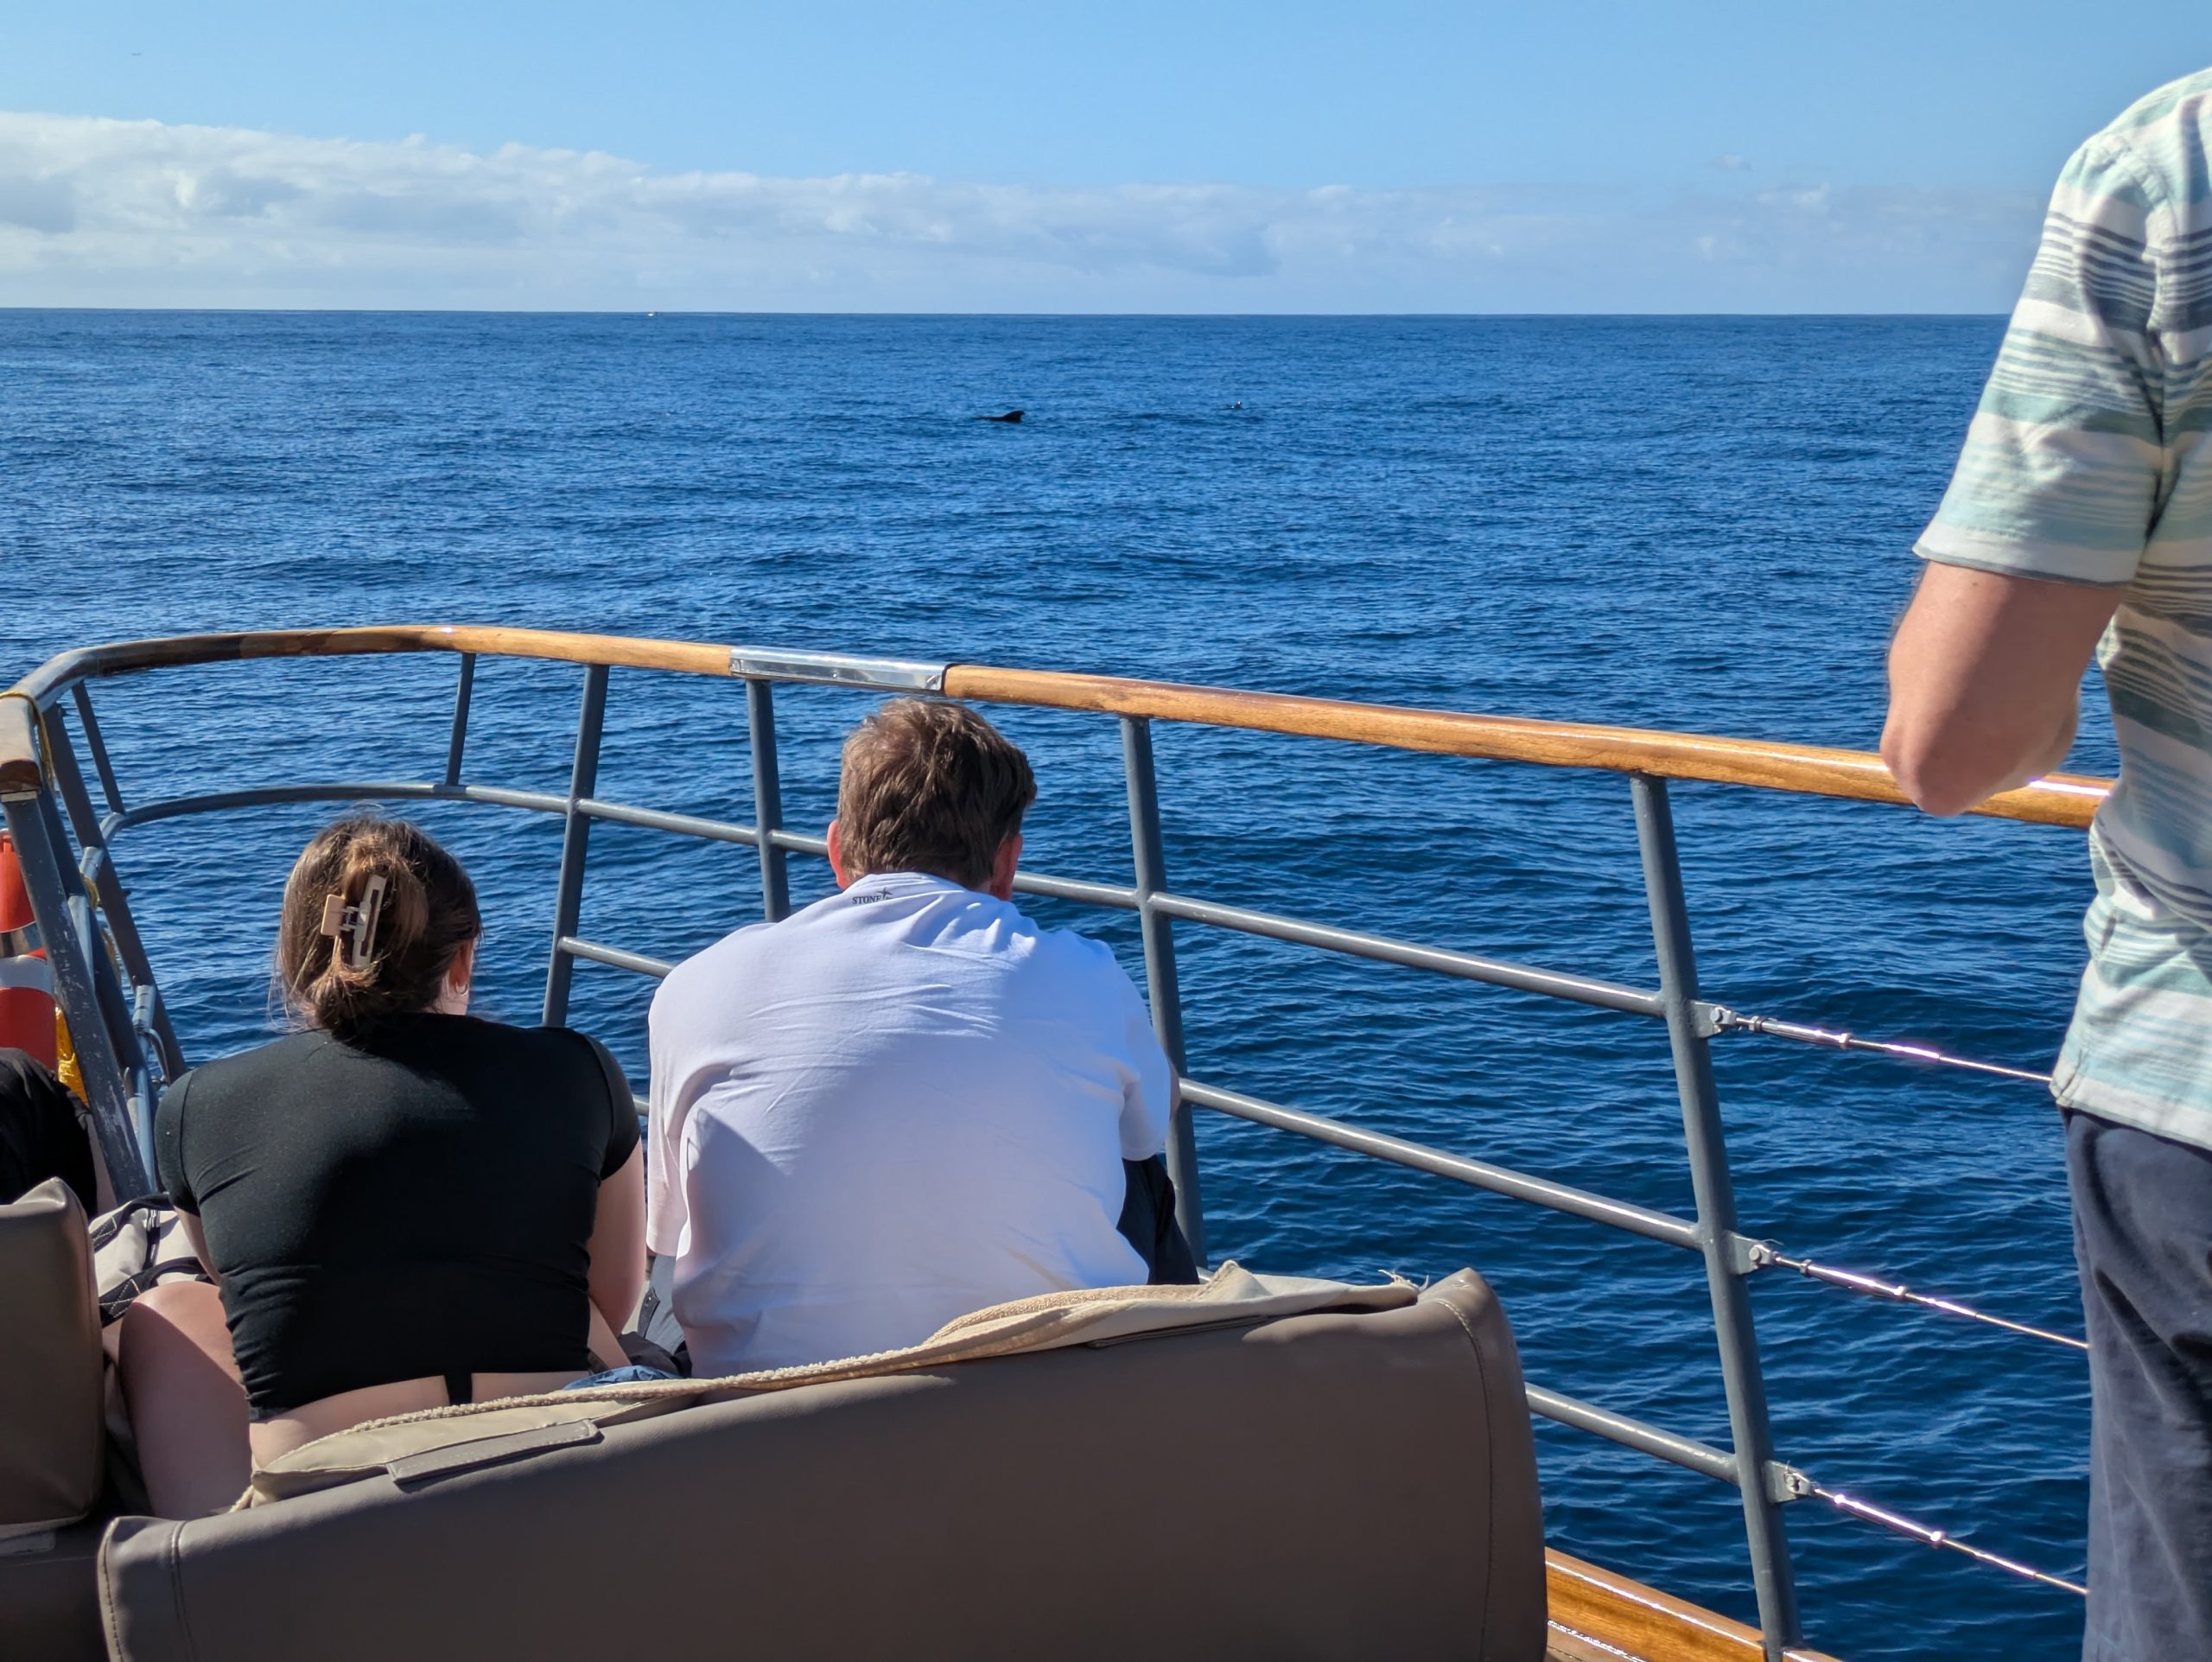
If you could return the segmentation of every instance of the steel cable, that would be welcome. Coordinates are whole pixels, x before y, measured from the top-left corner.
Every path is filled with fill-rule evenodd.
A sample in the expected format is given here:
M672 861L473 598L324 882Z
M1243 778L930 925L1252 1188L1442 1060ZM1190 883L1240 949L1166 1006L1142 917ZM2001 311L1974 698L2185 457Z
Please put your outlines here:
M1929 1046L1901 1041L1866 1039L1853 1034L1715 1007L1709 1016L1716 1033L1744 1032L1842 1050L1873 1054L2049 1086L2050 1074L1955 1056Z
M2040 1570L1965 1542L1949 1533L1844 1493L1825 1489L1801 1474L1793 1474L1790 1487L1795 1493L1821 1499L1839 1510L1930 1546L1953 1551L2021 1577L2085 1596L2088 1589L2083 1585Z
M1955 1301L1918 1293L1901 1284L1883 1282L1872 1277L1787 1256L1769 1243L1753 1243L1751 1254L1754 1268L1783 1267L1829 1285L1954 1315L2009 1331L2086 1352L2088 1347L2085 1340L1985 1313Z

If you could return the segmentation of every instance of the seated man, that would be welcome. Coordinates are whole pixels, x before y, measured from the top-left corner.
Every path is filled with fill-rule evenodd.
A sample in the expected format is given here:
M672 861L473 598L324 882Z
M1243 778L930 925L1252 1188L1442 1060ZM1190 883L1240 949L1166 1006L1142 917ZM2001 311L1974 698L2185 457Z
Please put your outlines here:
M648 1246L677 1257L673 1302L697 1375L706 1377L861 1355L918 1342L953 1317L1002 1302L1065 1289L1143 1283L1152 1265L1116 1227L1127 1195L1124 1161L1147 1162L1164 1149L1175 1083L1138 994L1106 946L1077 933L1041 928L1010 903L1024 812L1036 793L1027 759L980 716L953 703L899 698L866 719L846 742L829 855L842 891L780 921L743 928L677 967L652 1006Z

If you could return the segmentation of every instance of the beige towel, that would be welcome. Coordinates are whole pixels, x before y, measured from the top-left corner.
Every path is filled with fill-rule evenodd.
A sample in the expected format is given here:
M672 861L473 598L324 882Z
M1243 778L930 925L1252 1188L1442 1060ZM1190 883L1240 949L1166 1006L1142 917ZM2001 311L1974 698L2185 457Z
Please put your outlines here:
M234 1510L269 1503L375 1474L399 1460L467 1443L564 1424L611 1425L747 1393L899 1372L971 1360L1205 1327L1252 1322L1324 1309L1380 1310L1411 1304L1418 1294L1412 1283L1395 1276L1374 1284L1254 1274L1231 1262L1197 1285L1074 1289L998 1305L957 1318L918 1345L864 1357L718 1378L627 1383L496 1401L450 1405L370 1422L306 1443L257 1471Z

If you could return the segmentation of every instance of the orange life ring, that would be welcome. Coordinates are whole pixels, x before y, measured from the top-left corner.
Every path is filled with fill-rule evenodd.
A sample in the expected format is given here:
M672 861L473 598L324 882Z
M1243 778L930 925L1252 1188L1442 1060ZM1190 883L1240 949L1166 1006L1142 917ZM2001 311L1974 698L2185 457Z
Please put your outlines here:
M57 1011L51 972L39 940L37 927L14 845L5 832L0 831L0 1046L20 1048L50 1067L58 1066Z

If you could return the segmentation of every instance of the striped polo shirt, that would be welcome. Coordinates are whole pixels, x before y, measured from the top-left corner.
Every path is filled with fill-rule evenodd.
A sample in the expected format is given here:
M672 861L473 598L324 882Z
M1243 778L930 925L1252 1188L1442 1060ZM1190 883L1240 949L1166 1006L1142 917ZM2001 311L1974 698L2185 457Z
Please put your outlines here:
M2118 589L2118 610L2097 654L2109 690L2122 764L2118 786L2096 818L2089 844L2097 894L2085 922L2091 957L2053 1083L2061 1103L2196 1145L2212 1148L2212 69L2153 92L2079 149L2058 179L2037 256L1947 493L1916 551L1932 561Z

